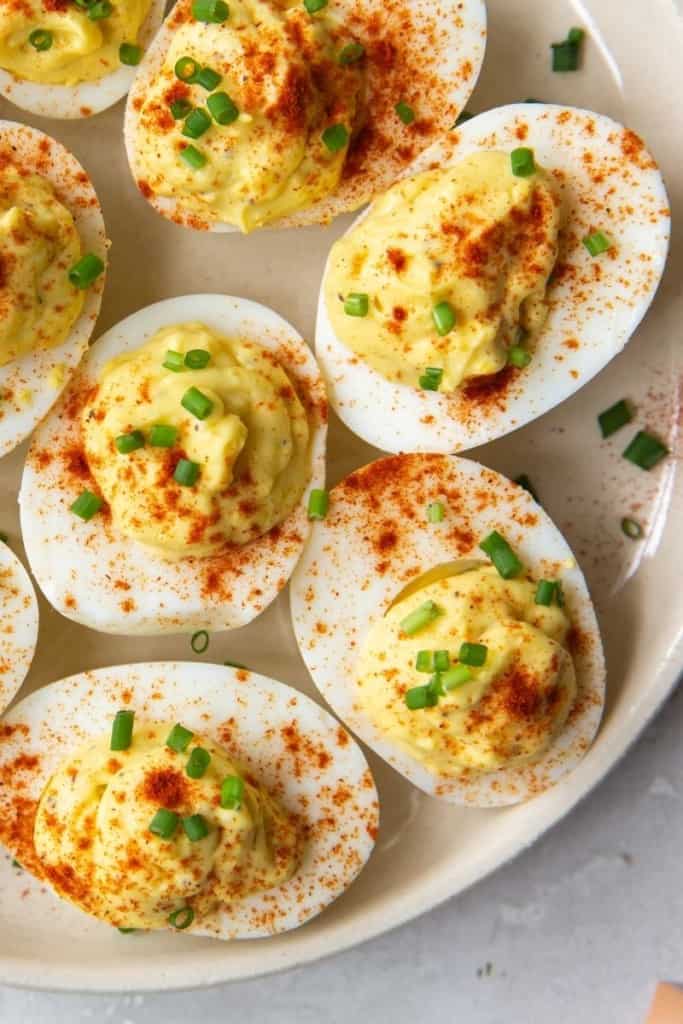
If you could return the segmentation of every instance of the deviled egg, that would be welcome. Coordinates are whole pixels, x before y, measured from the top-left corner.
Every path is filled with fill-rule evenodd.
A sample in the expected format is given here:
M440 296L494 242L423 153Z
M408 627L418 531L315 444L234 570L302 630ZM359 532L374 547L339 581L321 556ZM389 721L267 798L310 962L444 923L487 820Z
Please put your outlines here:
M263 225L294 226L324 222L358 207L392 183L414 157L454 123L476 83L485 50L486 16L483 0L446 0L438 5L419 0L376 0L362 5L351 0L185 0L178 0L148 51L129 94L125 124L125 141L132 173L140 191L160 213L178 223L197 229L250 231Z
M21 686L29 670L36 649L38 629L38 606L34 588L24 567L5 542L0 542L0 714L4 711Z
M259 938L294 929L319 913L349 887L372 853L378 826L378 798L372 776L361 750L337 721L297 690L243 670L196 663L159 663L111 667L77 675L38 690L12 709L4 720L0 759L0 840L24 867L76 907L119 929L172 929L224 939Z
M0 6L0 92L16 106L46 118L73 119L88 117L116 104L128 91L144 51L163 20L165 0L85 0L5 0Z
M438 453L386 457L353 473L330 492L328 516L316 525L291 583L292 620L301 653L321 693L345 724L414 784L431 795L456 803L483 806L512 804L537 795L572 769L586 753L598 728L604 702L605 671L599 630L586 583L562 535L525 490L474 462Z
M107 633L146 634L234 628L246 624L268 606L287 582L309 533L308 495L324 486L327 409L325 391L311 350L293 328L272 311L247 300L218 295L193 295L160 302L128 317L94 344L60 404L40 427L28 454L20 492L21 522L28 558L38 584L54 607L69 618Z
M662 176L639 136L613 121L592 112L538 103L500 107L469 120L419 156L407 174L364 212L330 251L319 301L315 346L334 410L353 432L385 452L467 450L517 429L566 399L599 372L626 345L652 301L664 269L669 242L670 211Z
M0 296L0 457L7 454L28 436L58 398L86 350L101 306L108 246L99 200L85 170L60 143L38 130L8 121L0 121Z

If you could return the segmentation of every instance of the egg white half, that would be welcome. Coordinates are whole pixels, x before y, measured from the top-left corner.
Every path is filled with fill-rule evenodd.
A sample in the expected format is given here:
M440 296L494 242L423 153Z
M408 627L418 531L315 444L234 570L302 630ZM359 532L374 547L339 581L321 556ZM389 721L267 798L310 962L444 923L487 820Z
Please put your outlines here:
M325 487L326 403L324 388L312 352L294 328L270 309L245 299L221 295L191 295L163 301L132 314L103 335L90 350L65 397L37 431L26 461L19 497L23 538L32 572L48 600L63 615L99 631L127 635L147 635L237 628L252 620L271 603L290 577L310 529L306 510L310 489ZM69 508L85 485L66 474L59 456L79 445L79 417L70 410L70 397L92 387L106 363L116 355L140 347L162 327L195 320L227 335L249 339L278 354L279 361L299 390L315 402L311 425L310 479L299 504L281 525L281 535L275 544L268 535L215 557L169 561L118 533L101 514L84 523Z
M459 805L490 806L518 803L556 783L580 761L595 736L604 704L605 669L599 628L586 583L564 538L541 507L521 488L499 474L472 461L453 456L416 454L388 457L354 472L347 480L376 482L365 487L339 485L331 491L327 518L316 525L290 584L292 620L300 651L321 694L346 725L411 782L429 794ZM546 754L533 764L482 774L472 773L453 778L432 774L416 759L384 737L356 701L355 662L373 620L385 613L408 583L434 567L460 560L488 561L477 545L493 530L501 532L535 578L561 578L567 612L581 641L573 655L578 685L578 700L567 724ZM432 500L444 501L447 513L442 524L427 523L426 506Z
M317 915L345 891L365 865L373 849L379 821L378 799L372 775L360 748L332 716L301 693L277 681L242 670L194 662L161 662L110 667L76 675L37 690L14 707L3 720L4 734L0 750L0 776L6 781L0 789L0 840L26 869L41 877L32 842L33 815L42 791L59 764L82 744L108 734L116 711L124 707L135 710L136 722L178 722L221 745L304 822L308 835L301 864L292 879L284 884L233 903L230 909L195 923L183 933L227 939L261 938L295 928ZM75 928L83 913L73 907Z
M86 350L100 310L106 275L106 270L86 292L84 306L67 339L58 347L35 350L0 367L0 394L3 398L0 408L0 457L9 453L28 436L57 400ZM9 150L19 166L41 175L53 185L57 198L70 210L81 240L83 253L92 252L99 256L106 265L108 245L100 204L89 177L75 157L58 142L37 129L9 121L0 121L0 151Z
M5 543L0 542L0 714L4 711L21 686L29 670L36 649L39 617L36 595L28 574L19 560Z
M135 77L137 68L132 66L121 66L117 70L95 82L84 82L74 86L43 84L19 78L0 68L0 93L17 107L43 117L57 119L81 119L101 112L113 105L127 94ZM145 49L153 38L163 19L166 0L152 0L151 7L139 33L139 45Z
M476 84L484 58L487 20L484 0L442 0L437 4L424 0L369 0L363 7L363 17L367 18L375 10L380 18L385 17L393 32L403 41L399 28L402 10L410 14L415 37L409 40L411 49L444 86L444 96L438 98L439 110L429 106L437 102L435 94L420 96L418 116L430 122L429 131L422 135L403 125L394 110L395 104L406 97L398 95L373 107L373 82L380 89L384 72L380 66L369 66L368 118L376 133L376 141L368 153L361 173L342 182L334 194L290 216L274 222L268 227L292 227L326 223L338 215L358 208L393 182L405 168L405 160L398 151L408 146L417 151L452 126L457 116L464 108ZM174 33L173 17L190 5L191 0L178 0L145 55L128 97L124 126L124 139L132 174L136 182L144 181L145 173L138 160L135 141L140 108L151 84L158 76ZM234 226L220 222L204 223L174 198L151 196L144 190L145 195L156 210L169 219L184 226L222 232L237 231ZM330 0L325 10L349 26L353 37L363 44L368 43L356 0Z
M321 287L316 328L316 350L334 410L354 433L383 451L462 451L492 441L528 423L568 398L605 367L625 347L653 300L666 263L670 231L669 203L661 175L647 149L639 149L637 137L609 118L583 110L544 104L517 104L491 110L467 122L420 155L406 174L454 165L474 152L492 150L510 151L521 146L533 148L537 164L563 175L558 181L568 222L561 241L558 263L568 268L550 288L550 312L529 366L515 375L498 395L484 402L459 391L449 394L426 391L388 381L346 347L334 334ZM616 243L616 251L592 258L582 243L582 237L601 229Z

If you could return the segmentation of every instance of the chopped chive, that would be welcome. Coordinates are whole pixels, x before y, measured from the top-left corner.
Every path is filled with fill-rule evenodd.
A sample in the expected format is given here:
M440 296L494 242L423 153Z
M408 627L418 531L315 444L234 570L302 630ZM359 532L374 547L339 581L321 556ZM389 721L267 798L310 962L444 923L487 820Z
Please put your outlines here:
M28 40L30 45L40 52L49 50L51 48L53 41L53 34L48 30L39 28L32 31L29 35Z
M202 630L195 632L191 638L191 647L194 652L200 654L206 651L209 645L209 633L205 630Z
M438 696L430 682L430 684L412 688L406 691L405 696L405 704L411 710L418 710L436 706L438 703Z
M128 454L145 446L145 438L141 431L137 430L126 434L120 435L115 438L115 445L118 451L122 454Z
M447 670L450 666L450 653L446 650L436 650L433 655L434 667L437 672L442 672Z
M169 734L166 740L166 746L178 753L184 753L195 733L183 727L180 723L176 723Z
M104 263L95 253L87 253L75 264L69 270L69 280L77 289L85 289L91 286L104 270Z
M623 533L630 539L634 540L641 539L644 532L642 526L635 520L629 517L624 517L621 521L621 528Z
M182 130L182 134L186 137L191 138L196 140L210 128L211 124L211 120L208 114L202 108L196 108L191 111L185 120Z
M569 32L567 38L567 42L573 45L579 46L583 42L585 35L585 29L578 27L573 27Z
M159 808L153 817L148 827L149 831L163 839L170 839L174 834L178 826L179 815L173 811L163 808Z
M202 152L192 145L186 145L180 152L180 158L191 168L195 170L201 169L207 163L207 158Z
M522 564L506 540L496 531L492 531L478 546L488 555L501 577L508 579L517 576L522 570Z
M414 122L415 118L415 112L408 104L403 101L399 101L394 108L395 112L404 125L408 126Z
M187 352L184 358L184 364L188 369L197 370L205 368L209 363L211 359L211 355L208 351L200 349L194 349Z
M17 859L13 858L11 864L12 862L12 867L19 870L23 870L21 863L17 860Z
M106 19L112 15L114 9L112 4L107 0L97 0L99 1L88 6L88 17L93 21Z
M329 126L324 130L321 137L324 144L330 153L334 153L340 151L347 145L349 138L349 133L345 126L341 123L337 123Z
M430 600L425 602L400 621L400 629L408 636L414 635L427 626L439 616L442 612L438 605L434 602Z
M322 520L326 517L329 506L329 493L323 489L312 489L309 496L307 513L309 519L316 520Z
M475 643L468 643L466 642L461 645L458 656L458 661L464 665L476 667L480 667L485 664L488 652L488 648L484 645Z
M170 103L170 110L172 117L176 120L184 119L190 112L192 108L192 105L189 100L180 98Z
M534 488L530 479L526 474L521 474L513 481L519 486L528 492L535 501L540 504L540 502L537 493Z
M581 239L591 256L595 257L609 250L612 246L612 242L602 231L597 231Z
M415 664L415 667L417 671L425 673L431 673L434 669L434 652L430 650L422 650L417 652Z
M364 57L365 53L365 49L362 44L355 42L351 42L343 47L338 56L338 63L342 65L348 65L356 62Z
M215 90L222 80L222 75L221 75L213 69L208 67L203 67L197 77L197 84L203 87L206 91L211 92Z
M116 929L122 934L130 934L136 932L137 930L136 928L120 927Z
M134 720L134 711L125 709L117 712L114 718L112 725L110 741L110 750L115 751L123 751L130 747L132 740Z
M177 78L188 84L195 84L202 67L194 59L188 56L182 56L176 63L174 67L174 72Z
M123 42L119 48L119 59L122 64L128 66L138 66L142 57L142 48L136 45Z
M194 919L194 910L189 906L185 906L171 913L168 918L169 923L177 930L183 930L190 926Z
M444 372L442 368L427 367L423 375L419 376L419 387L424 390L438 391L441 383Z
M599 415L598 420L603 438L607 438L633 420L633 414L629 406L625 400L620 400Z
M213 118L220 125L228 125L234 122L239 116L239 111L237 106L228 94L224 92L220 92L210 96L207 100L207 107Z
M195 747L191 752L185 768L186 774L191 778L198 779L203 777L211 761L211 756L208 751L201 747Z
M304 0L304 7L310 15L318 12L327 6L328 0Z
M359 317L363 317L367 316L369 309L369 296L365 293L349 293L344 302L344 311L348 316Z
M644 470L650 470L669 454L668 448L656 438L645 431L639 431L624 451L622 456Z
M221 783L220 803L221 807L226 809L239 810L241 806L244 796L245 787L243 779L236 775L228 776Z
M446 301L442 301L433 306L432 311L432 319L437 332L440 336L444 336L451 332L456 323L456 315L450 303Z
M183 354L172 350L167 350L162 366L167 369L173 372L180 372L184 369L185 361Z
M445 508L442 502L438 501L430 503L427 507L427 518L430 523L438 523L444 520L445 514Z
M545 101L535 98L531 97L527 97L523 102L527 104L537 104L542 103Z
M202 22L219 24L224 22L229 17L229 5L222 0L193 0L192 7L192 14L195 19Z
M71 512L87 522L100 510L103 504L103 499L86 489L79 496L70 507Z
M458 664L441 674L441 685L446 693L463 685L472 679L472 674L467 665L462 664Z
M519 369L522 369L529 365L532 360L532 356L527 350L522 347L517 345L514 345L509 348L507 358L508 364Z
M226 660L223 663L224 666L234 668L240 670L248 671L247 666L242 663L239 663L235 661Z
M533 150L526 147L519 147L512 151L510 155L511 163L511 168L513 176L527 177L535 173L536 170Z
M537 585L535 596L535 604L542 606L550 606L554 598L557 588L557 582L548 580L540 580Z
M199 464L185 458L181 458L176 465L173 475L173 479L182 486L186 486L190 487L194 485L199 477L200 473L200 468Z
M182 826L185 833L191 842L196 842L201 840L209 834L209 827L204 817L200 813L195 815L187 816L182 818Z
M149 435L149 442L151 446L169 448L174 446L178 436L178 430L173 426L162 424L156 424L152 426Z
M476 116L471 112L464 109L458 116L455 123L455 127L458 127L470 120Z
M555 72L572 72L578 70L580 59L580 48L583 35L579 36L576 34L581 30L571 29L567 39L559 43L555 43L551 44L552 57L552 70Z
M210 415L214 408L214 404L212 400L197 388L193 386L188 389L184 394L181 400L181 405L196 418L200 420L204 420Z

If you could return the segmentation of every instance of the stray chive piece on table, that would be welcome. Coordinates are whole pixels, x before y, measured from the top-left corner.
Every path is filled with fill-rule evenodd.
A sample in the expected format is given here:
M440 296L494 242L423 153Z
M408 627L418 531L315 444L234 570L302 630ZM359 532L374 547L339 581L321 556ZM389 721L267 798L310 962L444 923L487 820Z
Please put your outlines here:
M557 72L572 72L578 70L580 64L581 48L586 32L580 28L571 28L565 41L551 44L552 56L552 71Z
M621 521L621 529L625 536L632 540L637 540L642 538L644 534L643 526L631 517L624 517Z
M531 176L536 170L533 150L525 147L521 147L512 151L510 155L511 159L511 171L514 176L523 177Z
M103 499L86 489L79 496L70 507L70 511L86 522L90 520L101 508L103 504Z
M327 514L329 506L329 493L323 489L312 489L309 496L307 512L310 520L324 520Z
M603 439L607 438L629 423L633 420L633 414L629 406L626 401L622 399L598 415L598 420Z
M433 501L427 507L427 518L430 523L438 523L443 521L445 516L445 508L442 502L438 501Z
M592 257L595 257L609 251L613 244L610 238L601 231L597 231L582 238L583 244Z
M185 906L171 913L168 918L169 923L177 930L184 930L193 923L195 914L192 907Z
M71 268L68 275L70 283L79 289L85 289L91 286L104 270L104 263L95 253L87 253Z
M400 628L405 635L412 636L419 632L434 621L442 612L438 605L434 602L430 600L425 602L405 617L400 623Z
M194 735L194 733L183 726L179 723L176 723L166 739L166 746L178 753L183 753L187 748Z
M344 300L344 311L348 316L359 317L364 317L368 315L369 309L369 296L365 293L349 293Z
M195 632L191 638L191 647L194 652L200 654L205 652L209 645L209 633L205 630L202 630Z
M110 750L115 751L120 751L128 749L132 743L132 739L134 722L134 711L125 709L117 712L113 721L110 740Z
M669 454L668 448L657 438L645 431L639 431L624 451L622 456L642 469L648 471L655 467L661 460Z
M481 541L479 546L489 557L500 575L505 579L509 579L519 575L523 567L521 562L508 543L498 531L494 531Z

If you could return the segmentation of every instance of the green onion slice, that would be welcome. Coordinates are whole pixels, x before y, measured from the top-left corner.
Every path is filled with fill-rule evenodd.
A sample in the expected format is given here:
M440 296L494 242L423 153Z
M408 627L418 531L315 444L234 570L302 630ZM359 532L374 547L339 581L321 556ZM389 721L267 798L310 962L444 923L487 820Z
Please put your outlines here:
M557 582L548 580L540 580L537 585L535 596L535 604L542 606L550 606L555 596L557 589Z
M170 107L171 116L176 120L184 119L189 114L192 109L192 105L189 100L180 98L171 102Z
M536 170L533 150L526 147L519 147L512 151L510 155L511 163L511 168L513 176L526 177L531 176Z
M433 659L434 667L437 672L443 672L450 668L450 653L446 650L437 650L433 652Z
M632 518L628 517L624 517L621 521L621 528L623 533L630 539L637 540L642 538L644 533L642 525Z
M107 0L97 0L99 1L88 6L88 17L93 21L106 19L112 15L114 9L112 4Z
M318 12L327 6L328 0L304 0L304 7L310 15Z
M185 833L191 842L196 842L206 837L209 833L209 827L204 817L200 813L195 815L187 816L182 818L182 826Z
M629 406L625 400L620 400L599 415L598 420L603 438L607 438L633 420L633 414Z
M130 934L136 932L137 930L136 928L122 927L118 927L117 930L122 934Z
M70 507L71 512L87 522L100 510L103 504L103 499L86 489L79 496Z
M488 649L485 645L465 642L461 645L458 656L458 661L463 665L475 667L480 667L484 665L487 659Z
M529 365L532 359L531 355L527 350L522 347L517 345L514 345L509 348L507 358L508 364L520 369L522 369Z
M326 517L329 506L329 493L323 489L313 489L309 496L307 513L309 519L316 520L322 520Z
M119 48L119 59L122 64L128 66L138 66L142 57L142 48L136 45L123 42Z
M194 919L194 910L190 906L185 906L171 913L168 918L169 923L178 930L183 930L190 926Z
M205 630L201 630L194 633L191 638L191 647L194 652L200 654L206 651L209 645L209 633Z
M181 405L189 412L199 420L204 420L210 415L214 408L214 404L212 400L197 388L193 386L186 391L181 400Z
M369 309L369 297L367 293L349 293L344 302L344 311L348 316L359 317L363 317L367 316Z
M432 311L432 319L437 332L440 336L444 336L451 332L456 323L456 317L454 309L448 301L442 301L433 306Z
M174 67L174 73L180 80L188 84L194 84L198 81L198 76L201 70L199 63L189 56L182 56L176 63Z
M404 125L408 126L415 121L415 113L412 107L403 101L399 101L394 108L395 112Z
M194 485L199 477L200 473L200 467L198 463L182 458L181 458L176 465L173 475L175 481L182 486L186 486L190 487Z
M612 241L602 231L597 231L581 239L591 256L595 257L609 250L612 246Z
M198 746L192 750L185 768L186 774L191 778L198 779L203 777L211 761L211 756L208 751L203 748Z
M445 508L442 502L438 501L430 503L427 507L427 518L430 523L438 523L444 520L445 514Z
M197 84L203 87L206 91L211 92L215 90L222 80L222 75L221 75L213 69L208 67L203 67L197 77Z
M186 749L195 734L184 727L180 723L176 723L169 734L166 740L166 746L178 753L183 753Z
M152 426L149 435L149 441L151 446L169 448L173 447L178 437L178 431L176 427L163 424L156 424Z
M115 438L115 445L119 453L124 454L128 454L145 446L145 438L141 431L137 430L126 434L120 435Z
M178 826L179 815L173 811L163 808L159 808L153 817L148 827L149 831L163 839L170 839L174 834Z
M183 354L169 349L166 353L165 358L162 364L163 367L173 372L182 372L185 365L185 360Z
M419 376L419 386L424 390L438 391L443 377L443 368L427 367L423 375Z
M413 611L400 622L400 629L408 636L414 635L423 629L436 619L443 612L435 602L430 600L425 602Z
M186 145L180 152L180 157L188 166L194 170L200 169L207 163L207 158L202 152L192 145Z
M573 27L569 32L567 38L567 42L573 45L579 46L583 42L585 35L585 29L578 27Z
M115 751L123 751L130 747L132 740L134 720L134 711L125 709L117 712L113 721L110 740L110 750Z
M234 661L227 660L223 662L223 666L230 667L240 670L248 671L247 667L245 664Z
M347 129L342 123L338 123L329 126L324 130L321 137L324 144L330 153L335 153L343 149L347 144L349 140L349 134Z
M207 23L214 23L219 24L224 22L229 17L229 5L222 0L193 0L192 7L192 14L195 19Z
M493 531L478 546L488 555L500 575L505 579L513 578L521 572L523 567L521 562L508 543L499 532Z
M75 264L72 267L69 272L69 279L72 285L79 289L85 289L91 286L104 270L104 263L95 253L87 253Z
M472 674L469 667L463 664L458 664L441 674L441 685L446 693L458 688L468 682L472 679Z
M205 368L209 363L211 359L211 355L208 351L199 349L194 349L187 352L184 358L184 364L188 369L197 370Z
M224 92L219 92L214 94L207 99L207 107L213 118L220 125L228 125L234 122L239 116L239 111L237 106L228 94Z
M555 43L551 45L552 53L552 68L553 72L572 72L578 70L580 59L580 45L576 42L569 39L560 43Z
M355 42L351 42L343 47L338 56L338 62L342 65L348 65L356 62L363 58L365 54L365 49L362 44Z
M435 707L438 703L438 694L431 682L429 684L412 688L405 693L405 704L411 710L420 710L429 707Z
M233 775L234 776L228 776L223 780L221 785L220 802L221 807L226 809L239 810L243 801L245 788L244 782L241 777Z
M417 652L415 666L417 671L425 673L431 673L434 669L434 652L430 650L422 650Z
M639 431L624 451L622 456L644 470L650 470L669 454L668 448L654 436L645 431Z
M39 52L46 51L51 48L53 41L53 34L48 30L39 28L32 31L29 35L28 40L30 45Z
M207 131L211 125L211 120L208 114L202 108L196 108L191 111L185 120L182 130L182 134L187 138L197 139Z

